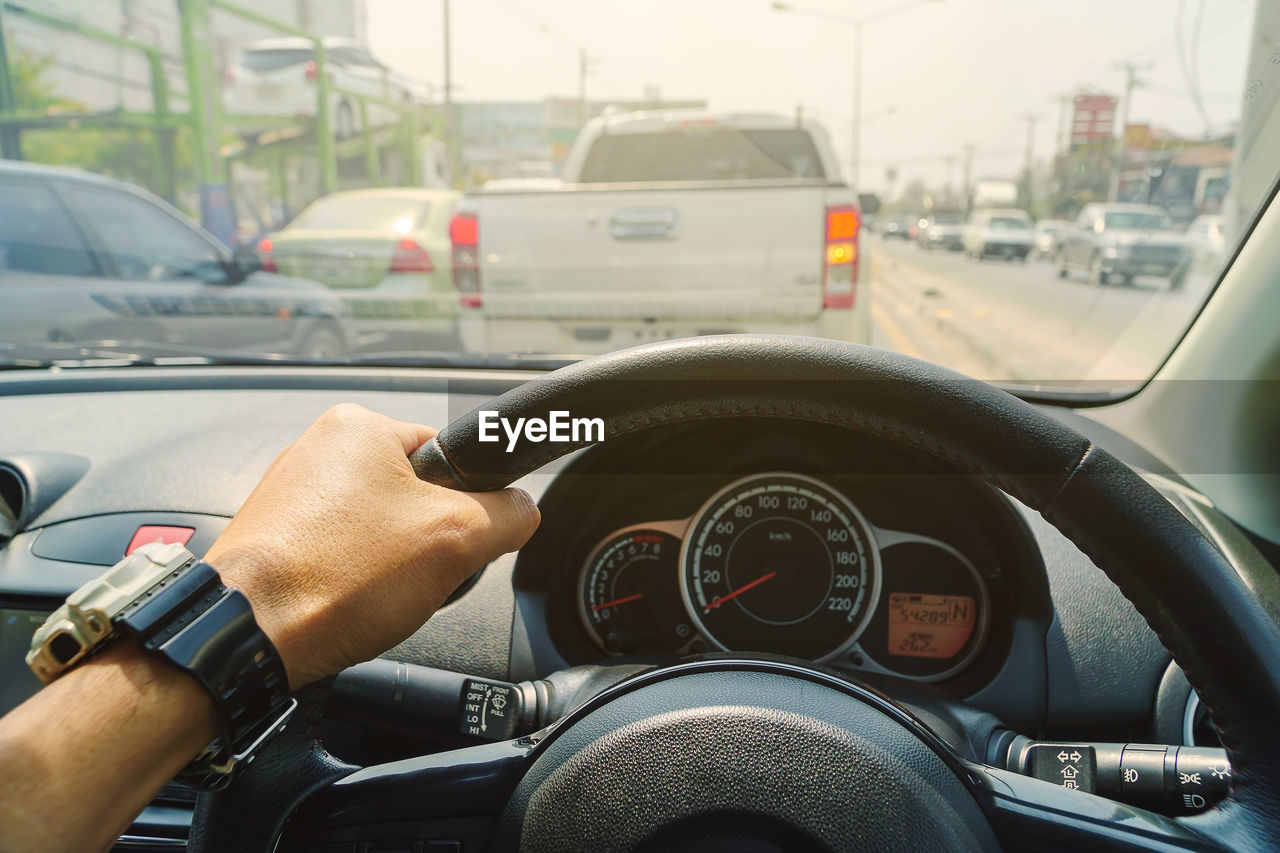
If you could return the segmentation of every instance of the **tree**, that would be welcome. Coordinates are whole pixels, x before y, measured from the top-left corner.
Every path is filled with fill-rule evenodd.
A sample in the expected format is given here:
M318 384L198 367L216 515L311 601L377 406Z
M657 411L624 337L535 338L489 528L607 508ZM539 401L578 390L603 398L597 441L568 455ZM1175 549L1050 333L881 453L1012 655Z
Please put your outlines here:
M162 191L161 167L154 132L147 130L119 128L84 127L71 118L65 128L27 129L22 132L23 155L29 161L53 165L71 166L110 176L157 191ZM86 114L91 110L83 103L59 93L48 72L54 61L54 56L40 56L28 51L12 52L9 70L17 111L54 115ZM175 141L175 162L180 184L192 181L193 163L185 135L179 132Z

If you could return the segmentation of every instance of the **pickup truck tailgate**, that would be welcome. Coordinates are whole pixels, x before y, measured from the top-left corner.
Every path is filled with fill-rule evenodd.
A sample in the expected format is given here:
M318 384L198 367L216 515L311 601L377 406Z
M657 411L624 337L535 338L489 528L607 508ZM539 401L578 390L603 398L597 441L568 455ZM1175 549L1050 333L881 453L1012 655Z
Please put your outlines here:
M752 182L748 184L714 183L657 188L650 185L570 186L552 191L477 194L482 287L486 315L495 318L548 318L571 320L813 318L820 314L826 197L830 187L824 182Z

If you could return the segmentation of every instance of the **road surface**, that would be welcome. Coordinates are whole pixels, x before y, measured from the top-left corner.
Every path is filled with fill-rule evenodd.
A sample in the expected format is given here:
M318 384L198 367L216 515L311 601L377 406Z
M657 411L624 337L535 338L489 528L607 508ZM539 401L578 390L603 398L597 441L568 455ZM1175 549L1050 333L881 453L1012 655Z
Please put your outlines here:
M1190 323L1213 283L1207 270L1192 272L1182 290L1170 293L1166 279L1140 278L1131 286L1094 286L1079 272L1060 280L1051 261L971 260L956 252L920 249L916 244L870 235L863 249L869 253L873 344L937 362L982 379L1028 384L1096 382L1100 385L1128 385L1152 375Z

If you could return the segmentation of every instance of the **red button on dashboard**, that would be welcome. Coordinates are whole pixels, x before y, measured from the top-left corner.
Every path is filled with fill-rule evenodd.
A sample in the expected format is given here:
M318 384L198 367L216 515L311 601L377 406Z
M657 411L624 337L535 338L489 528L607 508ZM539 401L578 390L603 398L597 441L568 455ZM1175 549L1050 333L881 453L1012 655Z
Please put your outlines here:
M138 528L131 540L125 552L127 556L142 545L154 543L186 545L195 533L194 528L171 526L145 525Z

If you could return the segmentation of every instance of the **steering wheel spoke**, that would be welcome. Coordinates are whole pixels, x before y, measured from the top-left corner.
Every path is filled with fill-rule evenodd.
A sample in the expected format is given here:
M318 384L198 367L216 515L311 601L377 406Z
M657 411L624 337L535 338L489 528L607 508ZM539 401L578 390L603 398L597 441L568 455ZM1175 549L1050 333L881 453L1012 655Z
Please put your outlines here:
M504 807L527 770L536 740L532 738L517 738L366 767L332 782L309 797L287 822L277 848L278 852L333 848L342 850L348 842L431 840L460 842L463 850L485 849Z

